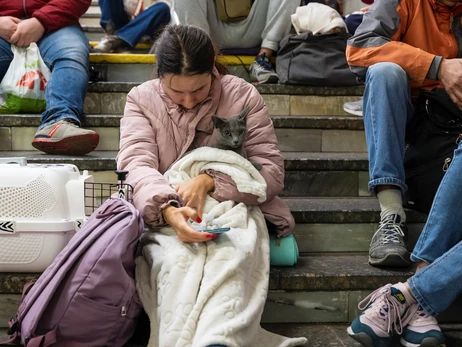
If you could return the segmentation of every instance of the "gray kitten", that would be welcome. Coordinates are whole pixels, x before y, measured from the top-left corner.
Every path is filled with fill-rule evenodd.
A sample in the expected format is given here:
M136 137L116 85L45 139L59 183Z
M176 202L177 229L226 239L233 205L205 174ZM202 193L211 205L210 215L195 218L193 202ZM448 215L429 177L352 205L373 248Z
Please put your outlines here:
M216 144L213 147L220 149L233 151L243 156L243 146L247 131L247 127L246 118L249 112L249 108L244 108L239 114L225 118L221 118L216 116L212 116L213 123L215 127ZM259 171L262 167L261 163L250 161L254 167Z

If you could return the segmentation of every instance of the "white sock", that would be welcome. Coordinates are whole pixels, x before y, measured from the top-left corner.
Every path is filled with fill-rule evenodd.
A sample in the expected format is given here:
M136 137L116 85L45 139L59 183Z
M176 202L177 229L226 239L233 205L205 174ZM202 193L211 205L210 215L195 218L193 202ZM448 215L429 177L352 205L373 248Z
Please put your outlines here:
M397 214L401 217L401 221L403 224L406 220L406 215L403 208L402 198L402 194L400 189L388 189L380 191L377 195L379 201L381 209L381 219L392 214Z

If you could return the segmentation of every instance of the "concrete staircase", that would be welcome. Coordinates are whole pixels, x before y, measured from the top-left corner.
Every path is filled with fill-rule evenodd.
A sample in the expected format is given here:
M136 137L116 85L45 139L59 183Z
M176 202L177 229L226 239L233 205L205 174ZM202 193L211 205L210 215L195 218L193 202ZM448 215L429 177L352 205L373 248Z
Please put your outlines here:
M412 269L377 269L368 265L367 254L369 243L379 220L379 207L376 199L367 192L368 164L362 118L344 113L343 102L357 100L363 93L363 87L334 88L273 85L257 85L258 89L267 104L285 161L285 189L281 195L289 205L297 223L294 234L298 242L301 256L295 267L272 267L270 275L270 299L293 299L305 301L312 309L283 305L268 301L262 319L266 329L290 336L308 336L310 346L360 346L346 335L345 330L351 320L359 314L357 307L358 302L373 290L385 284L405 280L413 273ZM25 156L31 163L73 163L81 170L89 170L97 182L115 182L115 158L119 144L119 123L123 113L126 94L136 85L155 75L155 56L142 54L115 55L111 54L95 54L91 56L92 67L103 81L90 84L85 106L85 126L100 133L100 144L94 153L81 157L65 157L46 155L36 151L30 144L40 120L39 115L0 115L0 157ZM23 285L40 274L0 273L0 342L4 338L6 322L16 311ZM461 327L454 323L462 323L461 315L462 301L440 316L449 346L462 346ZM220 57L232 73L248 79L246 68L255 57ZM409 246L413 247L425 221L424 215L408 210L410 234ZM90 40L98 39L98 23L94 24L96 1L81 21ZM143 346L146 341L135 341L129 346Z

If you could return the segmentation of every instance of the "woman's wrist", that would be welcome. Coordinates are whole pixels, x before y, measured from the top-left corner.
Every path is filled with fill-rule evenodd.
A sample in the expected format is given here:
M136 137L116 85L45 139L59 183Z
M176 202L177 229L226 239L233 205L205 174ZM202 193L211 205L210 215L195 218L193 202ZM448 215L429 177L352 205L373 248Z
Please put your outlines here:
M164 219L166 222L166 223L170 224L169 221L169 217L168 219L170 212L174 211L172 210L177 208L176 207L172 205L169 205L169 206L162 210L162 214Z
M200 175L204 182L205 187L207 188L207 192L213 191L215 188L215 183L213 177L205 173L201 174Z

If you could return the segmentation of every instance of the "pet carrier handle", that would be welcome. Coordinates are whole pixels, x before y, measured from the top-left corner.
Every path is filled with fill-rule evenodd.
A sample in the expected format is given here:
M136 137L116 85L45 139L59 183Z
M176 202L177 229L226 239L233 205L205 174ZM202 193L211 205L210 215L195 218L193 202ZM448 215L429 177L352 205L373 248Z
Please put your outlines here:
M0 164L11 164L13 163L18 164L21 166L27 166L27 161L26 157L12 157L8 158L0 158Z
M126 180L126 177L128 173L128 171L118 170L116 171L115 172L117 176L118 181L121 183Z
M127 171L118 170L114 172L117 174L118 182L118 196L119 198L127 200L128 198L128 193L126 185L125 186L124 182L128 173L128 171Z

